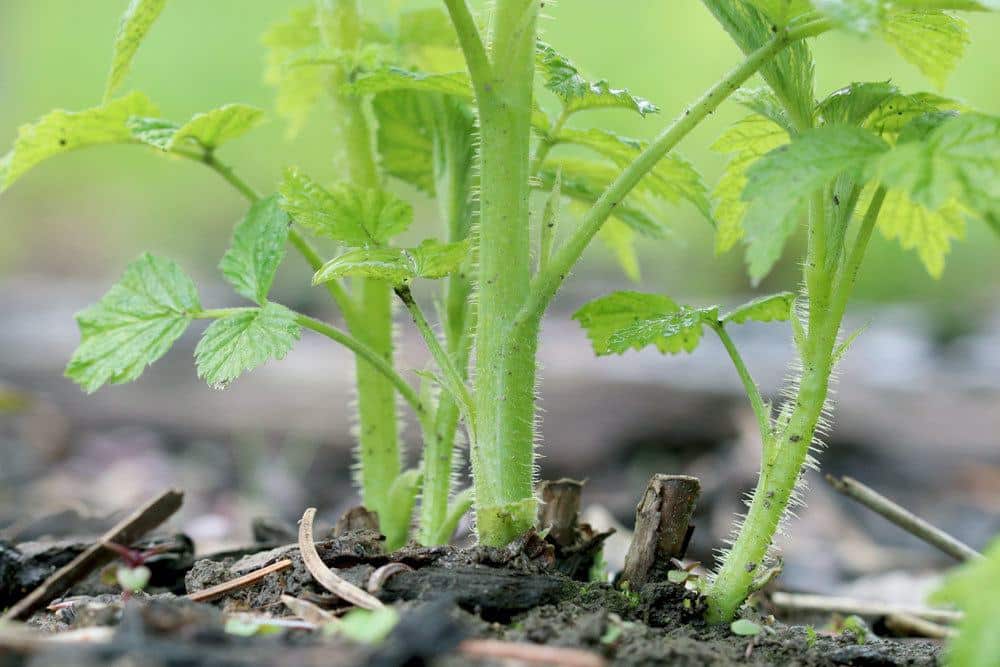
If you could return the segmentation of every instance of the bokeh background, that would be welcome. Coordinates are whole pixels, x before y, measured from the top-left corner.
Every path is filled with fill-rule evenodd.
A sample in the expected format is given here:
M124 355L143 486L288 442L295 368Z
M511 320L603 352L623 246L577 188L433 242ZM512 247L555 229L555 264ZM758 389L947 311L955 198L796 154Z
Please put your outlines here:
M0 521L9 536L28 519L69 507L97 515L118 510L168 484L183 486L189 497L180 525L206 550L249 539L249 517L266 514L292 520L307 505L318 505L331 517L354 501L350 481L350 357L307 336L285 362L269 365L220 394L198 384L190 357L196 337L189 336L138 382L84 397L60 372L77 340L71 314L99 297L128 261L145 249L177 259L198 280L206 305L224 305L231 297L214 268L245 202L209 170L133 147L89 149L44 163L0 197ZM902 499L980 547L1000 526L1000 270L1000 242L983 225L970 224L967 240L954 246L943 278L929 279L914 254L878 237L864 269L849 324L871 324L844 365L837 426L823 464L835 472L847 472ZM644 354L596 361L568 315L584 301L627 284L607 250L595 244L556 305L543 336L544 475L590 478L587 502L600 521L620 521L626 529L643 484L653 471L700 474L706 487L694 549L706 561L754 474L757 447L735 376L714 340L683 360ZM595 77L605 77L662 106L662 114L640 119L624 112L593 112L577 120L648 139L740 58L738 51L696 0L566 0L546 4L545 38ZM167 117L179 120L231 101L272 109L274 96L262 79L261 33L297 4L262 0L172 1L137 56L128 86L148 93ZM12 142L18 126L56 107L79 109L99 103L113 36L125 0L3 0L0 4L0 147ZM894 529L833 497L817 475L813 500L786 551L790 581L820 587L896 567L934 568L940 559ZM711 228L689 208L677 208L670 221L675 238L641 245L642 289L663 291L693 303L733 303L752 293L738 251L714 258ZM338 175L321 109L294 139L278 117L222 151L260 191L272 188L285 166L296 165L324 180ZM891 79L907 92L932 88L918 72L880 41L830 34L815 42L818 96L854 81ZM986 111L1000 114L1000 14L973 16L969 51L943 92ZM785 326L750 326L737 333L761 385L772 394L779 388L791 350ZM729 102L679 147L714 184L725 159L706 148L742 111ZM278 300L335 320L320 291L309 287L305 267L294 257L284 267L274 291ZM364 8L379 21L390 21L402 8L436 6L431 0L364 0ZM759 291L794 288L798 273L795 247ZM418 210L417 238L435 231L434 207L414 192L399 188ZM419 368L426 362L420 343L401 320L403 366Z

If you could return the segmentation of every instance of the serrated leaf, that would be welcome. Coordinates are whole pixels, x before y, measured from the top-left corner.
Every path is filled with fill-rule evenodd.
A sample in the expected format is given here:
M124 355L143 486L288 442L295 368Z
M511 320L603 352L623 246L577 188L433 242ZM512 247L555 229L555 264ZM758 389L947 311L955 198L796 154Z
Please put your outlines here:
M266 83L277 88L276 106L278 114L289 122L289 134L294 135L301 129L315 105L324 93L329 80L329 72L320 67L290 67L288 63L303 51L320 47L322 43L316 20L315 6L294 10L287 20L274 24L264 35L262 41L267 49L267 62L264 76Z
M616 353L621 354L631 348L637 350L652 344L662 352L674 353L693 350L701 338L701 327L706 318L717 317L717 309L692 309L680 306L666 296L655 294L623 291L613 293L590 302L572 316L585 330L596 354L600 356Z
M281 197L280 205L294 220L315 235L332 239L347 245L364 247L381 244L408 228L413 218L412 207L391 193L381 189L366 189L347 183L341 183L328 190L323 188L295 169L288 169L280 188Z
M897 138L902 129L915 119L930 113L968 111L966 107L957 101L934 94L921 92L907 95L900 94L891 96L881 103L870 115L865 122L865 126L879 134L891 142Z
M425 121L418 93L409 91L379 93L373 99L372 107L378 120L377 143L383 169L389 174L431 195L435 194L434 167L434 141L431 128Z
M682 352L692 352L698 345L702 336L704 323L718 319L717 308L696 309L682 306L677 312L639 321L613 333L609 340L609 350L614 353L622 354L631 349L639 350L653 344L662 353L676 354Z
M410 91L448 95L470 101L474 100L474 91L467 71L438 74L417 72L390 66L359 76L349 87L352 93L360 95L397 91Z
M689 201L711 222L711 208L706 187L699 172L690 162L672 152L660 160L639 183L636 187L668 202L676 204L683 200ZM594 128L589 130L564 129L557 137L558 142L586 147L612 160L620 169L632 163L647 146L647 142L620 136L608 131Z
M126 122L132 115L149 116L158 114L158 110L144 94L135 92L104 105L81 111L53 110L34 123L21 126L13 148L0 161L0 191L6 189L28 170L50 157L76 149L105 144L129 143L134 140Z
M721 317L721 322L728 323L742 324L748 321L768 322L775 321L785 321L790 318L793 304L796 298L793 292L782 292L777 294L760 297L738 307Z
M881 25L881 32L885 40L894 46L903 58L914 65L940 89L944 88L947 78L963 56L969 42L968 27L964 20L941 11L925 10L926 11L892 12Z
M741 88L734 92L731 97L733 101L743 106L757 114L772 121L790 134L794 134L794 127L786 111L772 89L766 86L755 88Z
M248 309L214 321L205 331L195 351L195 357L199 377L203 379L213 388L222 389L245 372L253 369L272 359L283 359L300 338L301 330L294 312L278 304L267 302L259 308Z
M948 667L978 667L1000 663L1000 540L994 540L983 553L984 557L970 561L949 573L942 585L932 596L931 602L955 604L965 614L958 625L958 635L950 641L946 651Z
M562 174L561 190L562 194L578 202L591 206L597 201L607 187L620 172L617 168L607 163L576 159L548 159L538 174L539 180L544 189L551 190L558 172ZM635 190L615 207L612 217L620 220L644 236L655 238L664 238L667 233L667 228L658 218L655 208L655 202L650 200L649 195L641 190Z
M469 240L452 243L441 243L431 240L427 240L413 248L359 248L350 250L324 264L314 275L312 284L317 285L346 276L359 276L388 282L394 285L405 284L418 277L433 279L442 278L457 270L466 258L469 251Z
M903 190L893 189L887 192L878 220L878 228L884 237L891 240L896 239L905 250L915 249L928 272L933 278L939 278L943 272L946 258L952 239L962 239L965 235L965 219L960 206L954 201L948 202L934 212L912 201Z
M816 116L826 125L840 124L849 125L862 125L872 114L889 100L898 96L899 92L897 87L887 81L885 82L873 82L853 83L832 93L818 105Z
M901 142L880 159L875 170L878 177L885 184L905 191L913 202L935 211L955 200L973 215L993 224L1000 219L1000 117L969 113L944 119L920 141Z
M549 45L538 41L536 53L536 64L547 88L557 95L569 113L590 109L614 107L629 109L638 113L642 116L660 111L658 107L644 98L635 96L627 89L611 87L606 80L590 81L582 75L576 65Z
M121 19L114 44L111 68L107 79L104 96L105 103L109 102L116 89L120 86L128 72L135 54L147 33L166 5L166 0L132 0Z
M768 118L755 114L742 119L721 135L711 147L713 151L734 154L725 168L712 194L716 202L713 215L717 223L715 241L715 251L718 256L731 249L743 236L743 221L748 205L741 197L747 183L747 172L752 165L765 154L789 141L789 135L785 129Z
M810 50L803 39L786 47L769 61L762 66L760 72L765 81L781 100L794 118L809 118L812 113L814 104L813 83L813 60ZM703 0L703 2L743 52L747 54L760 48L772 39L772 22L758 10L742 0Z
M193 314L201 310L200 301L194 284L173 261L145 254L126 267L122 277L99 302L76 315L82 341L66 367L65 375L81 386L86 392L91 393L108 383L117 384L136 380L146 367L160 358L183 333L192 320Z
M128 126L134 137L143 142L165 151L170 151L183 146L186 141L209 151L213 150L223 143L241 136L255 127L263 120L263 112L257 108L239 104L232 104L207 112L198 114L181 126L163 119L136 116L129 119Z
M747 172L747 185L742 198L750 203L744 219L744 226L750 276L757 282L766 275L780 256L787 239L794 230L805 204L812 193L839 174L859 171L869 162L889 149L882 139L865 129L839 125L817 127L797 137L789 144L773 150L754 164Z
M231 244L218 266L226 279L239 294L261 305L265 304L278 267L284 258L289 231L290 220L287 214L279 207L277 195L272 195L253 204L245 217L235 228Z
M635 231L630 227L617 219L609 219L601 227L597 235L606 246L613 251L618 263L626 277L633 282L640 282L641 276L638 257L635 248Z

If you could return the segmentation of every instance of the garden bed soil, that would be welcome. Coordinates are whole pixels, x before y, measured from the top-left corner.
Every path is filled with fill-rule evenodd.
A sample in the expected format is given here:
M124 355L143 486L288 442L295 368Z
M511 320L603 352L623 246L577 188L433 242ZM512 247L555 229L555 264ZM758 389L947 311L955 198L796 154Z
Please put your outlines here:
M401 619L385 640L371 647L307 628L290 627L268 636L240 636L226 631L226 621L241 613L293 620L280 597L289 594L339 614L348 605L318 585L305 567L296 545L262 545L199 559L189 559L184 540L172 536L168 541L175 548L154 569L154 587L126 600L95 571L56 604L34 614L25 625L0 626L0 667L140 664L149 667L276 666L528 664L481 657L497 645L462 641L482 639L575 649L552 664L667 665L936 666L941 644L927 640L870 638L860 645L854 636L818 634L811 639L807 628L759 618L765 629L755 637L736 636L725 626L707 626L700 618L704 604L694 592L670 582L651 583L634 592L622 592L611 585L577 580L564 575L552 544L531 533L508 548L408 547L386 555L379 536L372 531L356 531L316 542L321 559L345 579L365 589L374 570L393 561L408 566L384 581L375 595L398 610ZM82 546L78 543L49 546L4 545L0 574L7 595L14 581L22 587L71 558ZM288 559L291 563L247 586L205 602L193 602L185 596ZM58 642L58 637L90 639L75 643Z

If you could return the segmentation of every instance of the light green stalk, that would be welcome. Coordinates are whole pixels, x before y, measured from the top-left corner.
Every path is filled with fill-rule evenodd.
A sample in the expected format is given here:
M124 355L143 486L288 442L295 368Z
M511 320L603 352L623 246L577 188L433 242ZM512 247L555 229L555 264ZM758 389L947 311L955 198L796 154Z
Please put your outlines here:
M469 66L476 92L481 127L481 164L478 296L478 319L476 337L475 407L477 441L471 444L471 461L475 487L477 528L481 543L492 545L505 544L534 524L536 503L533 493L535 356L538 328L513 336L512 322L528 296L531 273L529 206L529 159L538 1L534 0L497 0L494 10L490 36L491 52L488 58L465 0L446 0Z
M823 214L824 208L814 204L810 210L809 250L805 270L807 293L810 297L809 324L801 357L802 370L788 422L773 434L762 432L763 443L761 471L747 515L732 546L708 591L708 621L721 622L730 620L755 587L754 581L763 571L763 565L775 534L788 507L808 456L815 432L825 407L840 325L885 194L880 188L863 219L849 257L839 273L830 269L823 259L826 251Z
M401 472L402 465L397 422L396 394L392 384L367 361L356 357L356 375L359 427L360 478L363 504L383 518L381 529L387 539L387 547L391 549L405 544L409 519L399 525L386 525L389 517L399 515L390 511L390 488ZM371 131L361 100L341 91L350 74L343 67L333 66L330 81L330 94L334 104L332 122L338 149L338 162L342 161L351 180L362 188L378 188L381 184L373 153ZM345 316L351 333L392 365L394 353L392 307L393 298L391 286L383 281L360 279L356 283L355 294L362 307ZM358 0L317 0L317 17L324 46L349 52L357 50L362 32Z

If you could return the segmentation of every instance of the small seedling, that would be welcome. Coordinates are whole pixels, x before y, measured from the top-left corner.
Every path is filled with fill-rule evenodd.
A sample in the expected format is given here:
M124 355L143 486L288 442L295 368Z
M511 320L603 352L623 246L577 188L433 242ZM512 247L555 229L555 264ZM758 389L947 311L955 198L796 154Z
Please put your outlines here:
M839 624L839 630L842 634L852 637L855 642L859 645L865 644L871 632L867 624L863 619L856 615L850 615L843 619Z
M806 641L807 648L811 649L814 648L818 640L818 636L815 629L812 625L808 625L805 627Z
M758 636L762 631L762 626L747 619L737 619L730 624L730 628L733 634L740 636Z
M121 588L125 597L142 592L147 586L151 577L151 571L146 564L150 558L163 552L165 547L157 547L147 550L136 550L116 543L106 542L103 546L119 555L121 563L114 567L114 579Z

